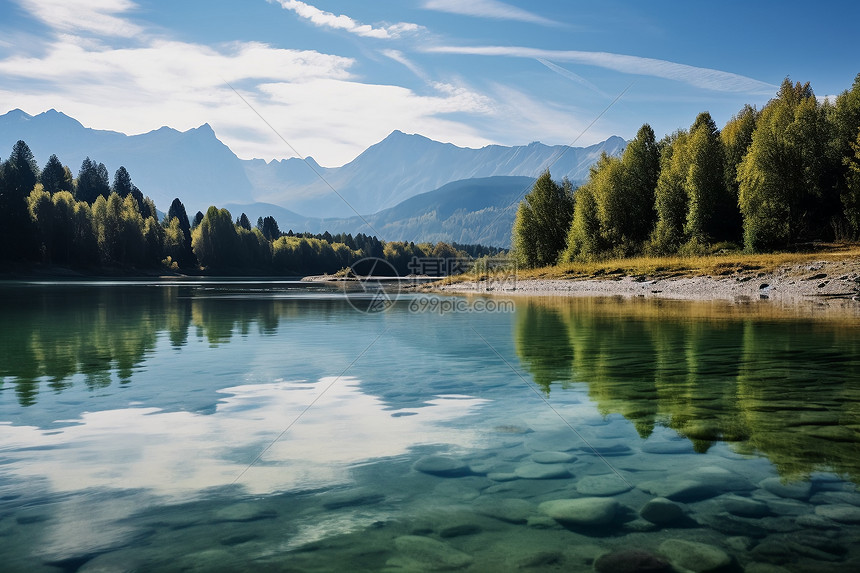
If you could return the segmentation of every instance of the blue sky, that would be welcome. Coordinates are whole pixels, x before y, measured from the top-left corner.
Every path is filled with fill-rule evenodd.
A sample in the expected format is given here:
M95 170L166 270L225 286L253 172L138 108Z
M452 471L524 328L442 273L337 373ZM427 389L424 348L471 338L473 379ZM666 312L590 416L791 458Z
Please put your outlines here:
M649 122L660 136L692 123L698 111L709 110L720 126L747 102L762 107L785 77L810 83L818 96L834 95L849 87L860 68L855 38L860 6L855 0L812 5L807 2L619 2L459 0L307 0L183 0L0 0L0 114L18 107L33 115L53 107L95 128L139 134L166 125L183 130L207 123L241 157L281 158L294 156L291 147L327 166L339 166L396 129L471 148L491 144L593 144L615 134L630 139L643 122Z

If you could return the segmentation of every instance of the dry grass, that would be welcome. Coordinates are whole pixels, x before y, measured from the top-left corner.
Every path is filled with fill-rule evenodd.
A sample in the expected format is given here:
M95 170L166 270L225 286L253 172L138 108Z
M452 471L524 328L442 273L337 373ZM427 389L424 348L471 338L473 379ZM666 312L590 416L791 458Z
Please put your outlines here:
M712 276L725 276L740 273L770 273L779 268L818 261L840 261L848 259L860 260L860 244L830 244L811 252L798 252L763 254L726 253L700 256L639 257L566 264L535 269L520 269L516 271L518 280L541 279L575 280L592 279L620 279L626 276L660 279L679 277ZM441 284L445 284L480 279L479 275L469 273L444 279Z

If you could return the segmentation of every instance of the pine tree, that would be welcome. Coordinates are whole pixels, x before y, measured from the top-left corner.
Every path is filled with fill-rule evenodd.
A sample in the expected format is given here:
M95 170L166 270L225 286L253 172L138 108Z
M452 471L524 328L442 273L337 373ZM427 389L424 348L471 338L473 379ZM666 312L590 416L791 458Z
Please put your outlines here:
M115 173L115 174L111 191L118 194L123 199L132 193L133 186L131 178L129 173L124 166L120 166L120 167Z
M52 194L62 191L73 191L73 182L68 169L59 160L56 155L51 155L49 159L41 173L40 180L45 191Z

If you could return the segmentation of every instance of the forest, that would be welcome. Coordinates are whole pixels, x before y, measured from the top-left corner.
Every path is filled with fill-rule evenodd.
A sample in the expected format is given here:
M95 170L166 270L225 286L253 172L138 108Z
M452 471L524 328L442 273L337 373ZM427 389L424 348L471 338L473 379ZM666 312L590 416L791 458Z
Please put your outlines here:
M512 232L513 251L520 265L531 267L643 255L698 255L729 251L764 252L804 248L821 241L847 241L860 239L860 73L851 87L832 100L816 98L810 84L792 83L787 77L776 96L760 110L747 104L720 131L708 111L700 113L689 129L681 129L657 141L653 128L644 124L619 158L604 154L592 168L586 182L575 190L569 181L555 182L547 171L538 179L519 207Z
M366 257L385 258L402 277L415 271L414 259L469 259L495 254L500 250L483 246L440 243L386 242L368 234L336 234L282 233L274 217L260 217L254 227L244 212L234 220L229 211L212 206L190 219L181 200L176 198L162 217L153 202L138 189L125 166L117 168L111 185L107 168L87 157L83 162L77 176L53 154L40 170L32 152L24 141L17 141L8 159L0 163L0 260L13 265L50 265L98 272L102 270L133 272L140 269L180 271L197 273L294 275L337 272ZM446 270L440 265L429 265L427 269Z

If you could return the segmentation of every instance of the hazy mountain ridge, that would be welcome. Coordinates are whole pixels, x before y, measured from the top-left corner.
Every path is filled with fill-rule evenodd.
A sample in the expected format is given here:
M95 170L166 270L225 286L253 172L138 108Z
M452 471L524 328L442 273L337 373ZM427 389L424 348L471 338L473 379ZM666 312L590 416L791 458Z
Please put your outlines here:
M117 132L87 128L75 119L53 109L33 116L17 109L0 116L0 161L20 138L30 146L41 168L53 153L76 174L85 156L105 164L111 176L121 164L128 169L135 184L163 210L178 196L191 214L210 205L227 206L235 216L244 211L254 223L258 216L274 215L282 230L378 233L385 240L481 242L501 246L509 245L511 226L518 202L536 176L549 167L555 179L585 180L590 166L602 153L619 154L627 143L616 135L599 144L581 149L537 143L512 147L492 145L475 150L395 131L342 167L322 168L313 158L270 161L240 159L221 142L208 124L182 132L166 126L144 134L130 136ZM355 212L363 214L372 229Z
M497 176L517 176L536 177L549 167L555 179L585 180L589 168L604 150L610 154L619 154L626 144L622 138L614 136L603 143L584 148L573 148L532 143L526 146L507 147L494 145L477 149L461 148L449 143L441 143L419 135L410 135L396 130L382 141L370 147L352 161L339 168L324 168L308 157L325 182L300 160L295 158L267 163L260 160L245 162L247 176L262 193L261 201L285 204L274 200L285 195L287 181L291 184L290 210L311 215L329 214L349 217L355 213L349 206L364 215L394 206L410 197L439 188L448 183L467 179ZM328 185L334 188L341 197L332 192Z
M453 182L433 191L414 196L393 207L365 217L333 218L314 218L306 217L272 204L262 203L225 205L234 217L243 212L253 221L262 216L272 215L277 220L282 231L336 232L362 233L376 235L385 240L398 240L418 242L454 241L464 244L481 244L504 247L510 246L511 229L519 202L534 182L534 178L518 176L497 176L485 178L476 178Z

